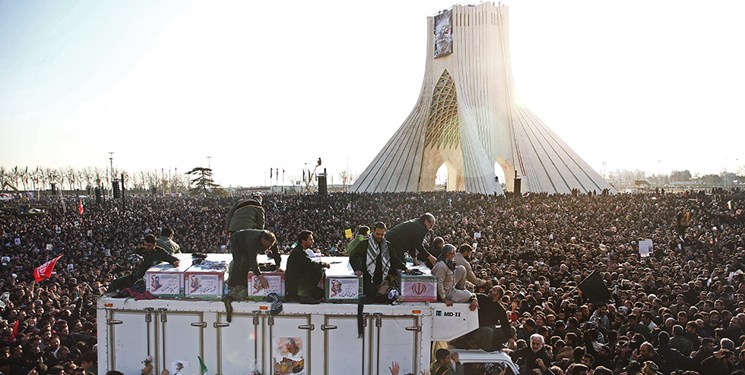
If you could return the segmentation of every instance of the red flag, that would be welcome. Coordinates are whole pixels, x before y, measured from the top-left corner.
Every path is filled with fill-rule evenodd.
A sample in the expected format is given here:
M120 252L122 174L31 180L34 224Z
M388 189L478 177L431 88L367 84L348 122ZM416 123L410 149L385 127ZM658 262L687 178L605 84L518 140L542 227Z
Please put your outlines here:
M78 210L79 214L82 216L84 212L84 209L82 199L79 199L79 203Z
M57 262L62 256L61 255L49 261L38 267L34 269L34 277L36 282L39 282L50 277Z
M14 341L18 333L19 325L19 320L16 320L13 327L11 335L11 339Z

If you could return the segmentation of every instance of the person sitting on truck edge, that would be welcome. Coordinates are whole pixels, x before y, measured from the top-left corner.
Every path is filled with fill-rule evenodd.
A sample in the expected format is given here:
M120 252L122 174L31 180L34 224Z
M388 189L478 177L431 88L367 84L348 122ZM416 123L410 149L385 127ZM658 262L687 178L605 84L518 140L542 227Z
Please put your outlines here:
M464 375L464 368L460 361L457 353L451 353L448 349L440 348L435 353L435 361L431 364L430 371L431 375Z
M142 261L131 274L113 280L110 284L108 290L109 293L115 292L130 287L143 277L149 268L154 265L164 262L168 262L175 267L179 267L179 259L171 255L165 249L156 246L156 240L155 236L147 233L144 237L142 246L134 250L133 253L142 257Z
M411 256L413 261L413 265L418 266L418 259L428 259L433 265L438 260L428 252L424 247L424 243L426 236L431 235L431 231L435 224L435 217L430 213L425 213L419 218L406 221L395 226L386 232L386 238L391 244L394 250L394 254L400 258L401 262L405 264L405 253L408 252Z
M328 268L329 264L312 261L308 256L305 249L310 249L314 243L313 233L309 230L303 230L298 235L297 239L298 243L290 253L287 262L287 268L285 274L285 278L286 300L299 300L300 303L317 304L323 301L323 290L317 286L324 274L324 268Z
M170 227L164 227L161 231L161 236L157 238L156 243L157 245L165 250L170 254L180 253L180 246L173 240L174 232Z
M253 276L257 276L262 287L268 289L269 285L265 277L261 275L257 260L257 256L261 250L268 251L276 241L276 237L272 232L265 230L246 229L235 232L231 237L231 251L233 259L229 272L228 285L230 289L230 295L234 299L242 299L247 297L246 290L249 271L253 272ZM281 259L277 253L273 254L275 263L278 266L277 271L281 272L280 265Z
M453 344L457 347L467 349L481 349L488 352L499 350L515 335L506 311L500 301L505 292L501 286L494 286L489 291L488 295L480 293L476 294L479 306L478 314L479 320L479 328L470 332L458 339L454 340Z
M388 290L390 286L387 280L390 276L397 277L395 270L407 271L405 264L394 254L391 253L391 247L389 241L386 240L385 235L387 228L386 224L382 222L376 222L373 226L373 232L365 239L360 241L350 256L350 264L356 275L363 278L363 293L370 301L377 302L386 302Z
M470 258L473 253L473 247L468 244L463 244L458 249L453 260L457 266L463 266L466 272L465 277L456 287L459 289L466 289L466 285L465 282L468 281L476 287L490 287L491 281L481 279L475 276L470 263Z
M478 302L476 295L466 290L457 289L456 286L460 280L465 278L465 268L462 266L456 266L453 261L455 254L455 247L451 244L446 244L443 248L439 259L432 269L432 273L435 277L437 282L438 299L443 302L448 306L452 306L453 303L470 302L469 310L473 311L478 308Z

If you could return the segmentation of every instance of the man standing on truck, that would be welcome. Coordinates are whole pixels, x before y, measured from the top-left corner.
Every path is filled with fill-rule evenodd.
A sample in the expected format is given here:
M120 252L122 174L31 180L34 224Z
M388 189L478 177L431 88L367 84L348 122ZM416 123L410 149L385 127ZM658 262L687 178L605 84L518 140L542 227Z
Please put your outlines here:
M421 217L400 223L387 232L385 237L390 242L401 262L405 264L405 253L408 252L411 256L413 261L413 265L417 266L419 260L429 260L431 264L435 264L438 260L428 252L424 247L424 243L427 236L431 236L431 231L435 224L435 217L430 213L424 213Z
M259 193L252 195L249 199L240 201L233 206L227 215L226 226L228 237L239 230L248 229L264 229L265 221L265 211L262 205L263 199Z
M175 267L179 267L179 259L169 254L162 248L156 246L156 238L153 234L148 234L144 237L142 246L132 252L143 259L136 268L134 272L128 275L116 279L111 282L108 289L108 293L114 293L120 290L130 287L143 277L150 267L159 263L167 262Z
M297 238L298 244L294 247L289 256L287 262L287 267L285 275L285 282L286 296L288 301L298 299L300 303L315 304L322 302L323 298L323 290L317 286L324 274L324 268L328 268L329 264L312 261L308 256L306 250L311 248L314 243L313 233L309 230L304 230L299 233Z
M384 302L387 298L387 294L389 287L387 282L388 276L396 276L395 270L407 271L406 266L397 256L391 254L391 247L389 242L385 237L387 228L384 222L378 222L373 225L373 233L367 238L360 241L350 254L350 264L358 277L363 277L363 290L364 294L370 301L377 302Z
M233 260L230 266L228 284L231 290L229 295L234 299L242 299L247 297L246 291L248 275L248 271L252 271L255 276L257 276L262 287L268 289L269 285L265 277L261 275L257 260L257 256L261 250L265 251L273 246L276 241L276 237L272 232L265 230L245 229L233 233L231 237L231 251ZM275 259L275 260L279 268L279 260Z

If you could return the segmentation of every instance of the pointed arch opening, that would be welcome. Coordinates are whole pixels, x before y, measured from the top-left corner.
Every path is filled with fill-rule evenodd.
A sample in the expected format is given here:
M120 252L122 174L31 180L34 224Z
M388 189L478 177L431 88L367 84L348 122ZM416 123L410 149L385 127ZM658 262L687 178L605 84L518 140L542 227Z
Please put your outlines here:
M504 169L502 167L499 162L495 162L494 165L494 170L497 181L501 186L503 190L506 188L506 184L507 182Z
M439 167L435 175L435 191L456 191L463 189L458 187L459 178L459 172L455 165L448 161L444 161Z

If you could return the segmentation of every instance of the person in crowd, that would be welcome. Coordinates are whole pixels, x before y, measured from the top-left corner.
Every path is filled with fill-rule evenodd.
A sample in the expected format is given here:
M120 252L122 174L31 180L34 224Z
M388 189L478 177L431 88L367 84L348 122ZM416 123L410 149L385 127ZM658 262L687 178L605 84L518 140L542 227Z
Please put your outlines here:
M390 229L386 234L386 238L392 245L401 261L405 264L405 253L408 252L412 259L413 265L418 265L420 259L429 260L432 264L436 263L437 259L426 251L424 244L428 236L431 236L431 232L436 220L434 216L430 213L425 213L418 218L409 220L401 223Z
M285 286L286 296L288 301L298 300L300 303L313 304L322 303L324 291L318 285L324 274L324 269L329 267L327 263L315 262L308 257L307 250L312 248L314 243L313 232L306 230L302 230L298 235L297 240L297 244L290 253L287 263L287 268L285 274Z
M384 222L376 222L373 226L372 233L365 239L358 242L350 257L350 264L356 275L363 278L363 294L371 301L380 303L386 301L388 292L394 283L389 283L389 280L397 278L397 271L406 272L407 268L392 251L390 244L386 239L385 235L387 228Z
M465 279L465 269L461 266L456 266L453 261L455 254L455 247L450 244L446 244L443 249L439 259L435 264L432 270L432 274L435 278L437 283L438 297L439 300L449 306L455 303L470 302L470 309L474 310L478 308L478 302L476 295L466 290L456 288L456 286L461 280Z
M173 240L174 232L172 228L168 227L164 227L161 231L161 235L156 239L156 244L165 250L172 255L180 252L180 246Z
M539 370L543 374L547 373L552 362L545 347L545 341L544 337L537 333L530 336L530 345L514 351L511 355L513 361L521 367L521 373L534 373L534 370Z
M435 353L435 361L431 364L430 371L431 375L464 375L464 368L460 361L457 353L451 353L448 349L440 348Z
M584 347L588 319L597 308L590 305L586 316L582 306L588 302L578 295L563 296L584 278L586 269L596 269L614 296L607 306L611 329L605 344L612 348L612 367L621 371L632 363L631 354L646 340L658 339L658 331L637 335L641 312L649 311L654 315L652 321L675 338L675 328L668 329L667 317L675 318L693 344L693 357L702 356L696 366L719 349L715 345L722 336L734 340L739 354L742 342L730 320L745 310L745 239L738 229L745 225L744 192L733 189L686 193L591 195L550 195L533 193L519 200L457 192L358 194L335 193L323 198L315 195L271 194L272 205L264 212L282 250L288 251L300 228L314 227L315 249L327 256L333 248L345 248L344 229L373 215L384 222L397 223L428 211L437 213L437 229L444 243L472 243L475 231L481 233L472 268L478 279L493 280L505 289L506 304L516 303L508 311L514 328L531 319L536 323L533 332L560 336L569 348ZM232 206L235 199L250 200L251 193L236 192L236 197L166 197L132 193L124 206L119 200L103 204L87 201L84 215L70 215L69 207L79 204L77 198L42 196L33 200L47 207L45 215L12 215L21 210L18 202L3 202L12 212L0 222L0 295L5 307L0 307L0 333L16 368L28 370L39 362L34 353L41 352L55 328L51 320L68 320L71 332L76 332L74 321L80 319L87 335L95 337L96 303L112 280L134 272L137 266L126 261L132 243L164 227L178 228L181 252L220 252L224 241L226 207ZM32 283L34 268L63 253L51 277L38 283ZM678 236L674 215L682 206L692 213L682 241ZM654 256L641 258L634 241L642 236L654 241ZM17 340L31 342L34 335L43 336L40 345L16 345ZM712 328L710 312L716 309L720 324ZM698 351L703 339L710 339L713 348ZM10 338L15 322L20 322L16 341ZM621 329L633 314L634 329ZM558 321L567 322L569 328L560 330ZM77 351L68 346L73 361ZM428 248L434 255L434 239ZM736 358L739 367L745 360Z
M134 272L128 275L116 279L109 284L108 292L113 293L132 286L138 281L142 279L149 268L158 263L167 262L175 267L179 267L179 259L167 253L164 249L157 247L155 235L150 234L146 234L143 239L142 245L134 250L132 253L142 258L138 266Z

